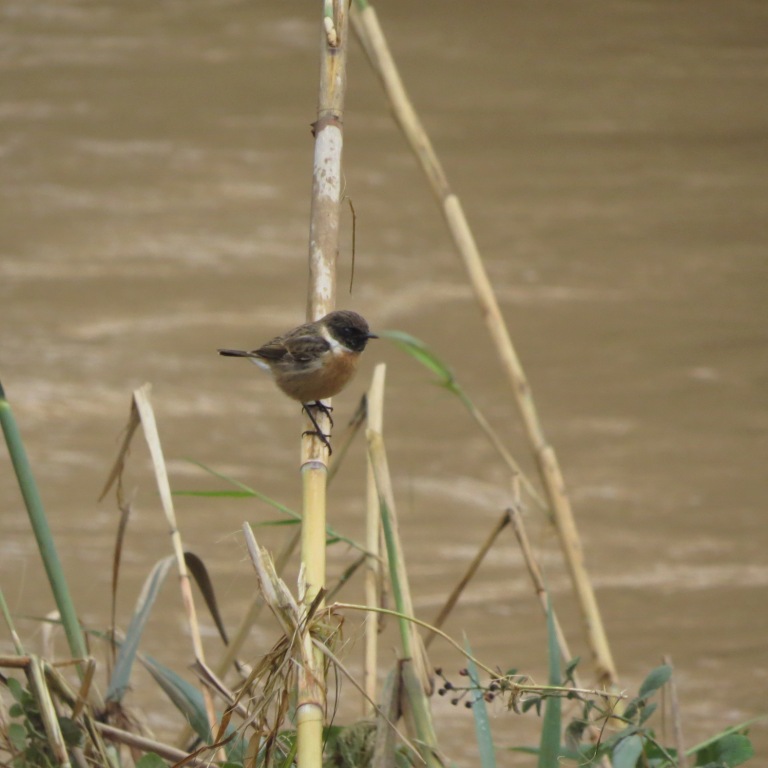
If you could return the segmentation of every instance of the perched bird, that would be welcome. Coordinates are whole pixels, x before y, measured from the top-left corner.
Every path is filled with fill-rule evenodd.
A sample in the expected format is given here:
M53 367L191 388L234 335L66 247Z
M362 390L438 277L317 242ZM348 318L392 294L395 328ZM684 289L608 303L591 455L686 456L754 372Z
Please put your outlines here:
M272 374L278 387L288 396L300 402L316 429L309 433L317 435L331 452L328 436L321 431L309 407L316 407L330 417L330 408L320 401L338 394L354 376L361 355L369 339L379 338L370 332L368 324L362 316L352 311L333 311L317 321L301 325L273 339L257 349L251 351L219 349L220 355L247 358Z

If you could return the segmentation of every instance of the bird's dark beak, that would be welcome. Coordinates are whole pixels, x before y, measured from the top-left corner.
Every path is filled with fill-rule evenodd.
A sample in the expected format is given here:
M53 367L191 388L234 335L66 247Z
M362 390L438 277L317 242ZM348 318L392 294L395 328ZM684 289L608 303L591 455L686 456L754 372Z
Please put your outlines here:
M380 337L377 335L372 333L368 333L366 336L367 339L377 339Z

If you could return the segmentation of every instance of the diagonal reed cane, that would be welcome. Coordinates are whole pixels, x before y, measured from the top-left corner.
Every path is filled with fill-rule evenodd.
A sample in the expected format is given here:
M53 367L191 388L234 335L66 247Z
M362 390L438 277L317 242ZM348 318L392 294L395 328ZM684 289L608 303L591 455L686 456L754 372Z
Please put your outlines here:
M466 270L522 419L549 503L553 511L554 521L580 607L600 683L609 686L617 684L617 674L593 589L585 567L581 543L555 451L546 439L527 379L514 347L475 241L459 200L450 187L447 177L405 89L374 10L365 0L356 0L352 23L371 65L381 81L397 121L427 177Z

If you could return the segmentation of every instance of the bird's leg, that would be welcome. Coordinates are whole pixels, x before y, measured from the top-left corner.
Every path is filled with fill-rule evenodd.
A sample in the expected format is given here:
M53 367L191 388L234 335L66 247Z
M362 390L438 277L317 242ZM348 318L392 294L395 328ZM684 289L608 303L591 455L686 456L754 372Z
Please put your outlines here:
M313 404L313 406L322 412L328 417L331 427L335 426L331 413L333 411L333 407L325 404L320 400L316 400Z
M302 404L302 410L307 414L315 429L303 432L303 435L314 435L320 439L327 448L330 456L332 453L332 449L329 440L330 435L326 435L320 428L311 410L312 405L324 411L330 420L330 415L327 410L328 407L318 402L311 404ZM332 418L331 420L331 425L333 425Z

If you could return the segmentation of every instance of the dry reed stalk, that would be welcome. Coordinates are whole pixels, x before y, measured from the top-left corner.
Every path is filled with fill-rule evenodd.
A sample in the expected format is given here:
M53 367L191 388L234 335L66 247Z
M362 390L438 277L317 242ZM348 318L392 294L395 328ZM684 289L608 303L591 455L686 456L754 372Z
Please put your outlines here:
M133 392L131 410L125 438L101 496L105 495L114 481L120 479L133 435L140 423L149 449L162 508L170 529L172 545L177 565L182 600L187 616L195 659L205 665L205 657L193 595L180 532L177 524L168 476L154 413L149 396L151 389L151 384L145 384ZM207 688L203 685L202 692L210 731L212 734L216 719L212 698ZM222 749L220 753L221 759L226 759Z
M214 670L217 677L224 677L229 668L234 662L258 617L264 604L261 596L257 594L252 600L238 628ZM301 532L297 531L279 553L276 560L276 569L279 576L281 574L300 541Z
M67 747L59 724L59 720L43 670L43 663L39 657L32 655L29 664L25 670L29 685L29 689L36 701L48 744L51 748L58 765L64 768L70 768L70 762Z
M369 427L366 432L370 462L377 492L380 515L387 520L382 520L383 525L390 530L391 534L387 543L387 556L392 577L390 578L398 611L408 617L415 617L409 582L399 528L387 457L382 435ZM430 668L424 646L414 622L400 622L403 652L406 657L413 659L415 669L419 676L425 691L431 693L432 687Z
M599 680L603 685L612 686L617 683L617 674L591 583L584 567L582 549L554 450L546 440L527 379L512 342L475 241L458 197L452 192L445 173L406 92L373 7L367 6L352 15L353 24L373 69L379 77L392 107L395 118L417 157L434 193L463 262L522 419L554 517L555 524L580 607Z
M179 575L179 581L182 599L187 615L195 658L205 665L205 657L195 605L180 532L177 524L169 480L153 410L149 397L151 386L146 384L134 391L134 404L140 418L146 442L149 448L162 507L170 528L171 539ZM202 690L209 725L212 730L217 723L212 698L204 686ZM226 757L222 751L221 757Z
M518 507L513 506L505 513L511 524L518 542L537 597L545 614L550 610L548 597L541 570L534 554ZM566 639L553 608L552 608L554 628L562 660L567 663L573 659ZM576 687L583 687L574 671L573 678Z
M135 734L95 720L94 727L106 740L125 745L132 749L136 749L146 753L154 753L166 760L176 763L184 763L182 765L203 768L203 766L210 767L210 758L198 758L190 757L188 752L176 748L146 737ZM104 765L112 765L108 761Z
M346 84L346 60L348 44L348 9L345 0L324 0L317 121L312 125L315 139L309 241L309 279L307 317L309 321L319 319L335 307L336 291L336 264L338 255L343 143L342 121ZM306 584L305 607L309 607L324 588L326 576L326 527L327 447L315 436L305 434L302 444L302 460L303 514L301 544L302 571ZM296 717L299 768L313 768L322 764L323 730L326 693L322 654L310 646L299 675ZM319 414L318 425L325 433L331 430L326 414Z
M585 565L582 545L569 500L565 490L564 480L553 448L548 445L543 447L537 456L548 494L555 512L556 528L569 570L586 628L589 642L596 666L596 673L598 681L607 688L616 688L618 684L618 677L601 617L595 594Z
M313 633L318 633L320 621L317 617L316 610L320 603L319 596L311 605L306 602L306 585L303 565L299 575L299 600L295 599L290 591L276 573L274 565L268 553L258 545L249 524L243 523L243 531L248 551L258 577L258 587L266 603L280 624L284 634L284 651L278 655L285 658L291 677L295 668L297 675L297 706L296 713L298 766L315 768L322 765L322 736L326 696L326 687L322 651L314 645ZM270 669L283 666L283 662L273 659L268 664ZM250 676L256 676L258 668Z
M368 455L367 464L366 531L365 545L368 552L365 562L365 577L364 584L366 605L378 607L380 602L381 564L379 553L381 531L378 494L371 459ZM374 612L365 613L364 626L365 637L363 685L368 700L376 701L377 681L379 619ZM384 387L386 371L385 364L379 364L375 367L367 398L367 417L369 428L379 434L383 434ZM364 701L366 714L373 714L373 707Z

